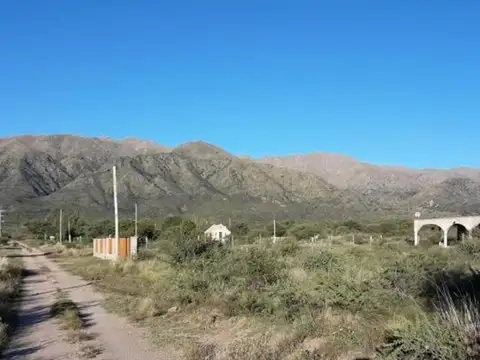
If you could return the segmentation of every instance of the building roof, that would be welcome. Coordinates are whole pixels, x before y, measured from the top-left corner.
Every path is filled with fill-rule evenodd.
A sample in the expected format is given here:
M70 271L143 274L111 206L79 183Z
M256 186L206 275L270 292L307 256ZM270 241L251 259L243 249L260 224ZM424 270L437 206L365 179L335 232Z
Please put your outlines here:
M225 225L221 224L214 224L209 227L209 228L204 231L206 232L210 232L219 229L219 228L223 230L227 230L229 233L230 231Z

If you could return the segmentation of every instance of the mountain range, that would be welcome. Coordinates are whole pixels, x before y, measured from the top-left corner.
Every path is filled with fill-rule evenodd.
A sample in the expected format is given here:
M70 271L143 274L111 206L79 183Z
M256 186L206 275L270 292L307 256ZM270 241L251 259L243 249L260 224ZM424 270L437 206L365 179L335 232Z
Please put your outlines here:
M231 217L253 220L278 218L331 219L360 217L411 216L418 211L426 215L458 214L463 215L480 213L480 169L460 168L447 170L437 169L418 170L405 167L379 166L365 163L343 155L323 153L261 158L238 157L203 141L190 142L171 148L149 141L132 138L121 140L62 135L33 136L28 135L0 139L0 205L22 217L45 217L61 209L93 218L111 216L113 207L113 185L112 166L116 164L120 216L131 216L134 204L138 203L141 216L163 217L172 214L184 214L223 219Z

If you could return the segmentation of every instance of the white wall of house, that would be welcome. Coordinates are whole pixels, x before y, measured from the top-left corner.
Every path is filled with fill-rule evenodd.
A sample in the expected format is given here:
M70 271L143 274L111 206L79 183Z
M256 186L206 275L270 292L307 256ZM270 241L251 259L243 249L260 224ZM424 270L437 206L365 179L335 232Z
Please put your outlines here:
M207 236L214 240L220 241L224 242L228 236L232 235L231 234L230 230L225 226L222 224L215 224L211 226L203 233Z

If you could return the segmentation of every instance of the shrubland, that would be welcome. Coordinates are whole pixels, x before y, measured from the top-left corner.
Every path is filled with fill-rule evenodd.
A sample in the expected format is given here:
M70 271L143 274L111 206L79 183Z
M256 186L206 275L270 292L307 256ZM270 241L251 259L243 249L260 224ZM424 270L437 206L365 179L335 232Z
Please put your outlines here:
M479 262L480 244L478 240L467 241L449 249L432 246L413 247L408 240L406 223L361 224L351 221L340 224L290 222L280 228L282 239L275 244L269 239L268 227L237 226L242 232L235 242L222 243L205 240L196 226L187 220L169 219L167 224L161 227L161 234L146 248L142 248L135 259L112 262L92 258L89 251L77 244L57 247L54 256L66 268L92 281L108 295L106 306L148 326L154 339L160 344L181 349L187 360L200 359L358 359L362 358L399 359L480 359L480 321L477 292L480 288ZM374 237L374 241L351 242L351 233L358 239ZM314 243L307 240L315 234L321 234L320 240Z

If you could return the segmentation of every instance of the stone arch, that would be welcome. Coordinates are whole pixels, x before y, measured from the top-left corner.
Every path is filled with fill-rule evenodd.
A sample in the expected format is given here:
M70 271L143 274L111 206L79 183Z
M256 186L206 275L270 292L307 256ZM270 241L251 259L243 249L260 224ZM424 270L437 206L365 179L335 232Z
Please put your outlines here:
M462 242L468 239L470 233L470 229L467 228L467 225L459 222L454 222L447 230L447 240L449 244L457 244Z
M416 237L415 241L415 245L417 245L421 242L419 241L427 239L429 242L438 244L442 242L444 238L444 235L446 231L441 225L434 222L429 223L423 223L416 227L415 233ZM431 230L429 234L420 234L422 230L425 231ZM438 232L438 237L433 233ZM431 240L436 236L437 240Z
M419 241L419 237L418 233L420 229L427 225L435 225L440 227L443 231L443 242L441 245L446 247L448 244L448 233L453 225L456 229L461 229L462 237L469 236L471 235L473 229L478 227L480 223L480 214L475 216L467 216L447 217L443 218L423 219L414 219L414 244L418 245ZM479 236L480 238L480 232L478 232Z

